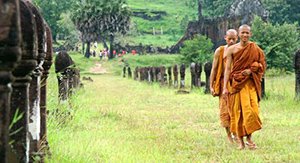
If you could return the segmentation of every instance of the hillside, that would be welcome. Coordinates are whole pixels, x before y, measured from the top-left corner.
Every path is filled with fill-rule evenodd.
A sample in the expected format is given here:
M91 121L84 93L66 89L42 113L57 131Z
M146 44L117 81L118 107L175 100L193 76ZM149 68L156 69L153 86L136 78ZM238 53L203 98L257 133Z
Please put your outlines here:
M188 23L188 21L197 19L197 1L185 0L128 0L128 5L132 8L133 14L132 20L133 24L131 28L131 32L129 35L122 39L122 41L127 43L136 45L140 43L145 44L151 44L155 46L169 46L173 45L182 37L186 27ZM155 30L155 36L153 33Z

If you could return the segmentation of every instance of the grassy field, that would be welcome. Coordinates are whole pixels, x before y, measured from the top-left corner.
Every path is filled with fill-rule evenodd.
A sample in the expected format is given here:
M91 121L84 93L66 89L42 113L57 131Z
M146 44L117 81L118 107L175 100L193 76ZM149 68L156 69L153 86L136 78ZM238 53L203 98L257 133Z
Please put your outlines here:
M90 76L94 82L83 81L85 87L78 90L68 103L58 105L57 92L57 84L55 74L51 72L48 84L48 107L49 111L48 128L48 139L52 155L46 162L53 163L122 162L271 162L298 162L300 158L300 103L293 101L294 93L294 75L286 75L266 78L266 90L268 98L260 103L260 111L264 129L253 134L254 139L259 148L255 150L247 150L240 151L226 141L224 129L220 127L218 111L218 99L203 93L202 89L192 91L188 94L175 94L176 90L154 84L142 83L110 73L99 75L88 74L89 69L98 59L83 60L82 55L72 55L73 59L81 66L81 76ZM112 67L116 68L123 66L118 59L111 62L102 63L108 70ZM132 59L128 58L128 62L132 62Z

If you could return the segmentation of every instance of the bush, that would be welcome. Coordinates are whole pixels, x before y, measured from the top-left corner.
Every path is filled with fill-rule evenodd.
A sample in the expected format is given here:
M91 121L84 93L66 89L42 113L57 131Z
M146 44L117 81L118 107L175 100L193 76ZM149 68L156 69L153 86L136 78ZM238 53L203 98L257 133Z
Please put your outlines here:
M182 59L184 63L188 63L195 62L204 63L212 60L213 53L212 48L213 48L213 44L210 39L205 36L200 35L196 35L192 40L189 40L185 41L183 46L180 50L180 54L182 55Z
M263 22L259 17L255 17L252 25L252 29L253 35L252 39L264 50L268 67L268 68L272 68L279 69L286 71L293 71L293 58L296 51L299 47L300 43L299 38L299 34L297 31L297 24L288 24L284 23L283 25L278 25L280 24L273 25L270 23Z

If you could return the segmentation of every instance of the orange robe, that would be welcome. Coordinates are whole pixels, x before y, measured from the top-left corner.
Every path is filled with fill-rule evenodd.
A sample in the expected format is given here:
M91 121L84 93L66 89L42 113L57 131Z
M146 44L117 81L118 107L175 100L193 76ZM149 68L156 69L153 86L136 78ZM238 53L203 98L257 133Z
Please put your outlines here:
M231 119L231 124L230 128L232 132L237 134L240 137L248 135L262 128L262 123L259 116L259 102L261 98L261 80L265 70L266 66L264 54L262 50L254 43L250 41L250 43L233 55L233 63L230 78L232 89L230 90L231 96L230 94L229 106L232 110ZM246 69L251 69L251 75L245 76L240 73Z
M224 74L225 58L223 58L223 55L225 48L224 46L221 46L220 49L219 57L217 65L218 65L216 75L213 86L214 90L216 96L219 96L219 112L221 124L222 127L230 127L230 117L228 108L227 99L224 99L224 98L222 94L222 89L224 81Z

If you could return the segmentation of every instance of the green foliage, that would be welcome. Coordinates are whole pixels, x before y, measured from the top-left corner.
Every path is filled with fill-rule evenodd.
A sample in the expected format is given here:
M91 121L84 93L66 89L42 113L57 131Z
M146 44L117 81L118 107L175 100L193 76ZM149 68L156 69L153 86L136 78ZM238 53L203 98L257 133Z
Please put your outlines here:
M270 23L266 23L262 21L259 17L255 17L252 25L252 29L253 35L252 39L264 50L266 57L268 67L271 68L282 69L286 71L293 71L293 62L294 54L300 46L299 34L297 31L297 24L289 24L285 23L282 25L277 24L273 25Z
M197 62L204 63L208 61L211 61L212 57L212 52L213 54L212 47L213 49L213 44L210 39L205 36L200 35L196 35L192 40L189 40L185 41L183 46L180 50L180 54L182 55L182 60L186 63Z
M34 2L40 9L44 18L49 25L51 29L52 33L54 39L56 39L56 35L59 33L63 33L65 32L61 30L63 29L60 29L58 21L61 19L61 15L63 12L67 12L71 7L74 1L75 0L62 1L64 0L33 0L33 4Z
M270 14L270 19L273 24L277 23L282 24L285 22L288 23L292 23L296 22L300 23L300 9L299 11L300 5L300 0L262 0L263 3L267 10L269 10Z
M71 16L74 23L77 29L82 33L82 37L83 41L91 42L97 40L99 36L105 37L106 36L111 36L119 32L124 34L128 31L129 27L131 11L127 5L125 0L113 0L115 1L107 0L100 1L94 0L90 0L83 2L76 2L75 6Z
M235 0L203 0L203 8L208 11L207 12L209 16L210 17L223 16L226 10L228 10L230 6L234 1Z

